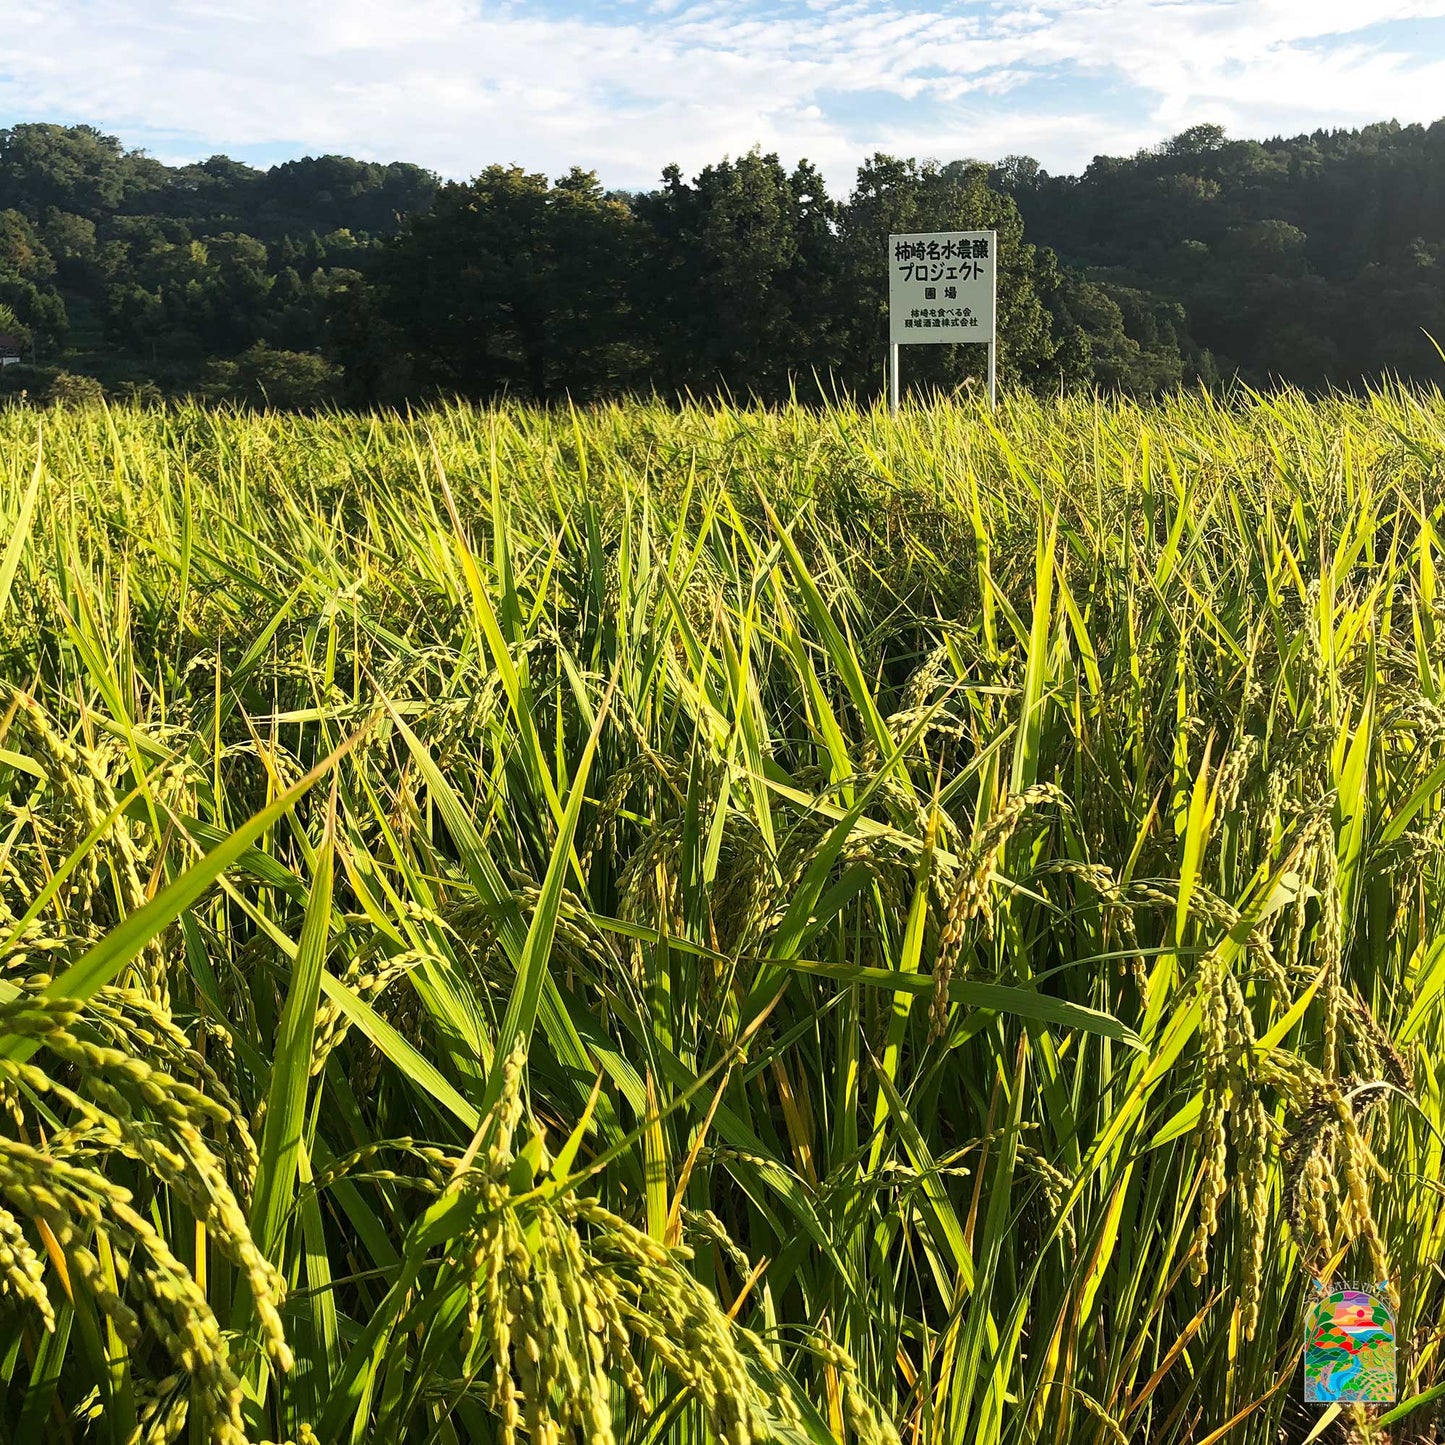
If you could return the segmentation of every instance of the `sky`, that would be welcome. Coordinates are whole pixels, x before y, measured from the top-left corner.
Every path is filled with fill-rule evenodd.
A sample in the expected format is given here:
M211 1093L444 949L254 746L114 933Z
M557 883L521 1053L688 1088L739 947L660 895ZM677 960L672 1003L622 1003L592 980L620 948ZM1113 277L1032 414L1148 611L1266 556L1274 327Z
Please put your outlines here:
M1200 122L1222 124L1232 136L1263 137L1391 119L1428 122L1445 115L1445 0L818 0L0 0L0 127L27 120L91 124L170 163L224 153L256 165L322 152L421 163L451 178L468 178L495 161L558 176L574 164L596 171L607 186L650 187L670 161L687 173L760 144L790 165L804 156L819 166L834 193L846 194L858 164L875 151L943 160L1033 154L1052 172L1077 172L1097 154L1126 155Z

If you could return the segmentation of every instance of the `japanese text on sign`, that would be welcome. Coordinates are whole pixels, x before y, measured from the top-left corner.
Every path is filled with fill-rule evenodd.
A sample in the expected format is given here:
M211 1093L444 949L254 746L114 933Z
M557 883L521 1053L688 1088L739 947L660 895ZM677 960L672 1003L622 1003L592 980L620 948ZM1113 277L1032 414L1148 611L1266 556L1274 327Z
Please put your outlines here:
M996 263L996 232L954 232L889 236L888 248L890 319L890 342L897 343L974 341L991 343L995 338Z

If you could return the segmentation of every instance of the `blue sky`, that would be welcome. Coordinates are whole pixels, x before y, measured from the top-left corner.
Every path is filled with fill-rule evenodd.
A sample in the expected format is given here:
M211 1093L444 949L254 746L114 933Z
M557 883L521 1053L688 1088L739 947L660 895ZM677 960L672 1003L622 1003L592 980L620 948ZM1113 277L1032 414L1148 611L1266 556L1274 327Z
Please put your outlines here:
M496 160L556 174L575 163L596 170L608 185L649 186L671 160L688 172L759 143L790 163L805 155L821 167L833 190L846 193L858 162L874 151L944 159L1031 153L1053 171L1076 171L1097 154L1125 154L1205 120L1258 137L1388 118L1425 122L1445 115L1445 0L909 0L273 0L0 0L0 126L20 120L88 121L170 162L223 152L259 165L322 151L418 162L460 178Z

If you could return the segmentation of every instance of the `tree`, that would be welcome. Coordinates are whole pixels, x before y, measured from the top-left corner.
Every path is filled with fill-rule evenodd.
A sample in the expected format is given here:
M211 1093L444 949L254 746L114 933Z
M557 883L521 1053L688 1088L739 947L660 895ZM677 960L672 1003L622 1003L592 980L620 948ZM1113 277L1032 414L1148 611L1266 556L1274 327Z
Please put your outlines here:
M21 321L12 307L0 301L0 333L14 338L21 343L22 349L30 343L31 337L29 328Z
M1189 128L1163 143L1159 150L1160 154L1170 157L1196 157L1219 151L1226 145L1227 139L1225 128L1216 124L1202 123Z
M491 166L470 183L444 186L431 212L412 218L383 252L376 270L377 311L412 354L420 382L475 397L510 392L546 401L567 394L584 398L634 383L638 373L636 350L629 342L628 273L635 245L635 224L626 206L605 196L594 174L575 168L555 183L518 167Z
M110 389L151 378L173 393L196 387L209 360L233 360L256 345L344 363L347 401L401 401L410 391L595 398L636 389L779 398L832 385L876 395L886 346L884 246L891 231L990 228L1000 231L999 355L1003 380L1044 390L1091 385L1136 392L1233 373L1255 384L1351 385L1386 371L1438 382L1441 358L1425 333L1445 337L1445 119L1430 126L1389 123L1260 141L1231 139L1218 125L1199 125L1131 156L1098 156L1077 176L1051 175L1028 155L936 165L877 155L860 168L852 195L840 205L807 161L792 168L758 149L704 168L689 180L670 166L655 191L606 192L587 171L549 179L494 165L469 185L444 187L427 169L323 154L262 170L223 155L171 168L91 127L23 124L0 130L0 296L45 362L99 375ZM916 346L906 356L910 384L948 390L982 378L981 347Z
M262 342L248 349L234 360L213 362L208 369L204 391L214 397L244 401L255 406L283 409L314 409L335 399L339 378L339 370L322 356L312 353L272 349Z
M688 184L675 165L665 168L663 189L637 198L633 207L645 233L635 292L657 383L670 392L712 393L719 388L775 400L815 372L824 378L838 367L845 325L838 308L839 252L834 229L837 211L817 170L804 160L789 174L775 155L756 150L705 168Z
M340 268L326 273L329 283L322 302L326 352L344 368L341 393L348 402L365 405L403 400L412 383L414 366L406 335L381 313L382 294L358 271Z
M50 282L55 274L56 268L54 259L27 217L17 209L0 210L0 272L25 281L43 284Z
M338 155L325 155L281 163L258 178L258 205L268 221L268 234L279 224L303 229L334 230L345 228L366 235L388 235L397 232L404 216L427 210L436 194L440 178L422 167L400 163L382 165Z
M116 139L88 126L64 127L52 124L22 124L0 131L0 207L12 207L37 220L49 207L94 217L138 202L164 185L166 168L136 151L127 152Z
M206 358L235 355L263 339L282 351L314 352L325 336L329 263L340 257L353 273L368 270L382 237L398 230L400 214L429 207L437 178L421 167L326 157L261 170L219 154L192 165L168 167L88 126L19 125L0 131L0 293L49 358L67 344L69 314L80 316L84 353L65 358L72 371L94 367L116 384L154 376L176 391L196 385Z
M45 397L49 402L73 408L82 408L95 405L105 400L105 391L100 382L91 376L62 370L51 381Z
M97 264L98 256L97 227L93 220L51 207L46 209L38 228L39 237L53 259L58 284L86 292L93 292L102 276Z
M1184 308L1134 289L1089 280L1076 273L1067 273L1051 301L1061 345L1069 339L1087 355L1087 366L1076 373L1076 380L1102 390L1146 397L1188 382L1218 380L1212 357L1189 343Z
M22 333L28 338L33 353L40 353L48 357L59 351L64 345L69 328L68 315L62 298L52 288L43 289L17 275L0 272L0 301L19 321Z

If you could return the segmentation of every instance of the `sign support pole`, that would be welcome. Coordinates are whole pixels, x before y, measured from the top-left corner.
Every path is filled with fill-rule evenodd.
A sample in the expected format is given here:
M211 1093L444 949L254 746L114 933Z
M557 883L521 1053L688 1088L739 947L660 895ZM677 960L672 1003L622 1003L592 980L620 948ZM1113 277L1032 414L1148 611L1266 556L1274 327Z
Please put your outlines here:
M891 343L889 350L888 379L889 385L890 412L894 415L898 413L900 402L900 382L899 367L901 347L896 343Z
M996 327L997 305L997 236L995 232L993 250L994 254L991 269L991 313L994 318L994 329L988 344L987 374L990 412L995 412L997 401L997 334Z

